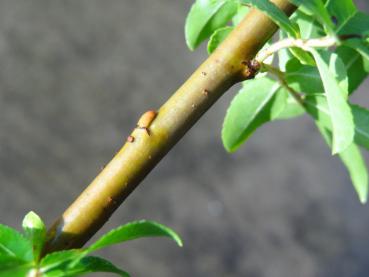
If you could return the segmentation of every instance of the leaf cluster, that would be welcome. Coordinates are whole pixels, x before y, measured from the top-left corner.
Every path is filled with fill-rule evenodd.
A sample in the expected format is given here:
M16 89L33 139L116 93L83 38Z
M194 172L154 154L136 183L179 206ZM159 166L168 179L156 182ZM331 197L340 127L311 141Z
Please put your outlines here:
M88 273L99 272L106 272L113 273L120 276L129 276L128 273L120 269L107 260L100 257L90 255L91 253L103 248L116 244L143 237L156 237L160 236L172 238L179 246L182 246L182 242L179 236L172 230L156 222L143 220L128 223L117 228L100 237L97 241L86 248L66 250L51 253L43 257L41 256L44 245L46 241L46 230L45 225L41 219L34 212L30 212L25 217L23 221L23 234L12 228L0 224L0 277L22 277L26 276L33 277L65 277L80 276Z
M222 135L223 144L227 151L234 152L253 134L256 129L270 121L290 119L306 114L312 118L323 137L331 149L333 155L338 155L347 169L360 200L363 204L367 201L368 189L368 176L367 167L360 148L369 150L369 111L364 107L352 104L349 98L369 74L369 15L358 10L352 0L288 0L299 8L290 19L275 5L270 0L196 0L187 17L185 29L186 41L190 49L194 49L202 42L209 38L208 52L212 53L240 22L250 8L256 8L265 14L280 27L279 36L256 55L256 60L262 64L263 74L259 74L255 79L243 82L241 89L231 102L224 120ZM270 59L275 58L272 66Z

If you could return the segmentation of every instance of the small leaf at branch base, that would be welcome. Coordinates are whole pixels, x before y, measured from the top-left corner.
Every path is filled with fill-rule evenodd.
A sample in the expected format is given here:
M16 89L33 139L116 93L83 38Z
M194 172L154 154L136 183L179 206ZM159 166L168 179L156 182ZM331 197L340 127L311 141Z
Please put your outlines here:
M210 38L207 49L209 54L211 54L226 38L229 34L234 28L235 27L227 26L226 26L215 31Z

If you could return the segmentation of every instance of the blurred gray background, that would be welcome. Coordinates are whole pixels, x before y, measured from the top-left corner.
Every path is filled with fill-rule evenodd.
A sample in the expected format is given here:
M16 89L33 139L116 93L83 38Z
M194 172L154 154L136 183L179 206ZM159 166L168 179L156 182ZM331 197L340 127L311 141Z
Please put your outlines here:
M192 1L149 0L58 0L1 0L0 8L0 222L19 228L22 217L30 210L34 210L50 224L73 200L120 147L143 111L158 108L207 56L204 47L193 53L186 49L183 33L184 20ZM101 253L136 276L164 277L169 276L248 276L252 277L319 276L369 276L369 208L359 204L345 169L337 158L332 156L309 118L303 117L290 121L273 123L258 130L240 151L232 155L225 153L220 138L221 125L227 106L235 93L235 89L226 94L196 125L116 212L102 232L131 220L152 219L173 227L182 236L185 246L181 249L166 239L146 239L111 248ZM353 99L369 107L366 82ZM360 6L369 12L369 4L362 0Z

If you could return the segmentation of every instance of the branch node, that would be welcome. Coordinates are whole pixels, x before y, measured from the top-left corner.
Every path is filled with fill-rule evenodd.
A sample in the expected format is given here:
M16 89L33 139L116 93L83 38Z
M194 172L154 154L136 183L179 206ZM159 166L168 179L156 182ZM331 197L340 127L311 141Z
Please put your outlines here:
M254 60L242 61L242 66L243 64L245 68L243 69L241 74L244 80L246 80L253 79L259 71L261 67L261 65L257 60L253 59Z

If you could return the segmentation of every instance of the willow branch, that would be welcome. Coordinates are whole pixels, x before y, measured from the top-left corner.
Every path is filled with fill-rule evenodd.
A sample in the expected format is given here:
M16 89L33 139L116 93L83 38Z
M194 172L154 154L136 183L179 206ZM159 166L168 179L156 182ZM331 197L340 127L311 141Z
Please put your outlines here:
M54 224L48 232L48 242L44 253L62 249L79 248L97 232L124 200L166 154L213 104L224 93L234 84L245 79L253 77L247 64L278 28L265 14L252 9L249 14L218 48L169 99L157 112L156 116L147 128L137 128L133 130L127 142L103 170L70 206ZM289 16L296 8L286 0L274 0L273 2Z

